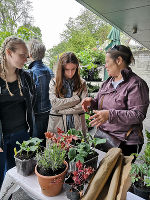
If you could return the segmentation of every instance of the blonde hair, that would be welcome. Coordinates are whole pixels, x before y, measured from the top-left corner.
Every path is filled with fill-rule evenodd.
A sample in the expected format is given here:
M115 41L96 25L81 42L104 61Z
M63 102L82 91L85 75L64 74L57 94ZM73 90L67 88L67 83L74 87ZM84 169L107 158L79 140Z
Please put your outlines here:
M9 36L11 37L7 37L3 43L1 48L0 55L0 74L3 78L5 80L6 86L7 89L10 95L11 96L15 95L13 94L12 93L9 88L6 78L6 70L7 72L6 63L6 49L10 49L11 51L15 52L17 48L17 44L18 45L22 44L26 46L25 42L21 39L15 36ZM23 96L21 89L21 80L17 69L16 71L17 76L19 91L20 91L20 95Z

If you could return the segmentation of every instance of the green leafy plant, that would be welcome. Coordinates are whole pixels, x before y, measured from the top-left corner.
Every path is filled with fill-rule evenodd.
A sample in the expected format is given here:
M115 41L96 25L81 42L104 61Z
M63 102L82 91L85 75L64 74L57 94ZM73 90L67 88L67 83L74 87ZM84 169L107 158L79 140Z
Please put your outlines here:
M98 92L100 87L98 86L100 85L92 85L89 83L87 83L88 89L88 93L93 93Z
M85 138L82 138L82 142L77 145L78 146L72 147L70 148L68 153L68 157L70 161L77 162L79 159L82 163L84 162L86 157L89 155L93 154L95 149L96 145L101 144L106 142L106 139L94 138L94 136L93 136L88 133L87 134Z
M143 187L145 186L150 188L150 134L146 129L147 142L146 147L143 154L139 155L141 154L132 154L137 157L136 163L133 163L132 166L130 174L131 174L131 179L133 183L139 183L137 184L141 187Z
M18 144L20 148L21 149L17 152L16 148L14 149L15 155L15 156L20 155L20 156L22 155L26 155L26 157L29 157L29 153L36 155L34 154L39 150L40 144L42 141L41 139L34 137L36 138L30 138L29 140L25 141L21 142L23 143L19 143L17 140L16 144Z
M90 115L86 113L85 114L85 118L87 127L90 128L92 126L89 124L91 120L89 120Z
M80 131L75 129L72 129L68 130L66 134L69 135L74 135L80 138L83 136L82 131Z
M100 50L99 50L96 48L91 49L87 47L85 50L81 51L77 54L77 56L82 66L80 70L81 76L86 80L99 80L100 82L99 75L99 70L100 70L97 64L101 65L104 64L105 58L104 52Z
M62 167L65 159L66 152L62 147L61 149L61 145L56 144L58 143L53 143L52 145L47 148L45 148L43 152L39 152L36 154L36 158L38 167L43 168L48 170L49 169L53 170L51 171L56 171L58 169Z

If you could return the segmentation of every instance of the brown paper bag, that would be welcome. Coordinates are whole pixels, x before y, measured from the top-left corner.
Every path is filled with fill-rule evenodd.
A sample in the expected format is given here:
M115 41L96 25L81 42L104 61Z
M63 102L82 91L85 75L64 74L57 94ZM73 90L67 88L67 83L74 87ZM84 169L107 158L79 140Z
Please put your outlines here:
M96 200L102 190L110 175L115 166L118 159L121 153L121 149L119 148L112 148L107 152L105 157L104 157L100 163L100 165L96 173L88 187L86 192L84 196L83 195L82 200Z
M82 198L82 200L125 200L127 192L131 184L130 175L131 164L133 157L133 156L124 157L122 153L121 154L121 149L117 148L113 148L108 151L106 155L101 162L99 167L95 175L91 181L87 189L85 194Z
M114 168L111 174L111 175L107 181L103 189L99 195L100 196L96 199L99 200L114 200L116 199L117 191L119 186L120 178L121 170L122 166L123 156L121 153Z
M131 185L131 180L130 173L131 167L131 163L134 157L132 156L124 156L122 169L120 177L120 184L119 182L120 187L118 189L118 193L116 199L117 200L125 200L126 198L127 192L128 190Z

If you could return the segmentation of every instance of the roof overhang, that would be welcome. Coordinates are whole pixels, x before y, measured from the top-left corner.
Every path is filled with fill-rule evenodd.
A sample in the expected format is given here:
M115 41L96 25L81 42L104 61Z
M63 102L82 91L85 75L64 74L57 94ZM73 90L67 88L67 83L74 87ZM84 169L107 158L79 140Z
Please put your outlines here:
M120 29L121 31L125 33L138 42L147 48L150 49L150 0L75 0L96 14L109 23L113 26Z

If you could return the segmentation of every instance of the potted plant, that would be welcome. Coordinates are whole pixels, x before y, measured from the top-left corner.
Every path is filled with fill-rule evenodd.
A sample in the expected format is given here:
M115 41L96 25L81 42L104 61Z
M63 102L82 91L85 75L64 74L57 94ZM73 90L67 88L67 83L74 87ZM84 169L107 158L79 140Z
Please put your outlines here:
M102 139L96 138L88 133L87 134L85 138L82 138L82 142L77 144L76 146L69 148L68 157L70 162L69 163L70 170L74 170L75 168L75 162L79 161L79 160L87 166L91 166L95 169L97 168L98 154L95 150L96 145L101 144L106 142L106 139Z
M98 154L95 150L96 145L101 144L106 142L106 139L103 139L95 138L89 134L88 133L85 137L82 132L74 129L70 129L67 133L62 132L59 128L57 132L58 133L58 137L57 138L55 134L49 132L45 133L47 140L47 146L48 146L54 143L60 144L62 148L65 148L67 155L68 156L66 156L69 163L69 171L75 169L75 163L79 160L87 166L93 165L91 166L96 169L97 168Z
M65 181L64 186L64 188L66 192L67 198L72 200L76 200L80 199L80 198L82 194L82 192L86 183L88 183L88 181L87 181L89 176L94 172L94 169L91 167L87 167L83 166L83 165L80 161L80 159L77 163L76 161L76 170L71 172L68 177Z
M46 141L46 145L47 147L52 145L54 143L60 144L62 148L64 148L67 152L71 146L74 145L80 141L81 142L80 138L75 135L76 134L71 134L74 132L68 133L68 131L65 135L64 131L60 130L62 129L57 128L57 133L58 137L56 136L57 135L51 132L47 132L45 133Z
M15 160L17 171L18 173L24 176L27 176L33 173L36 163L35 157L36 153L39 149L40 148L40 144L42 141L41 139L34 137L36 138L30 138L29 140L21 142L20 144L17 140L16 144L18 144L20 149L19 150L17 153L16 147L14 150L15 156Z
M39 184L40 184L41 190L44 195L49 196L55 196L57 195L61 192L66 173L68 168L68 164L65 160L65 157L66 153L65 149L61 147L61 145L56 143L52 143L52 144L45 148L43 152L38 152L36 155L37 164L35 168L35 174L37 175Z
M143 154L133 154L137 157L136 162L132 164L131 173L131 180L133 184L134 192L137 195L144 198L144 199L148 200L150 196L150 134L146 129L147 142L146 147Z

